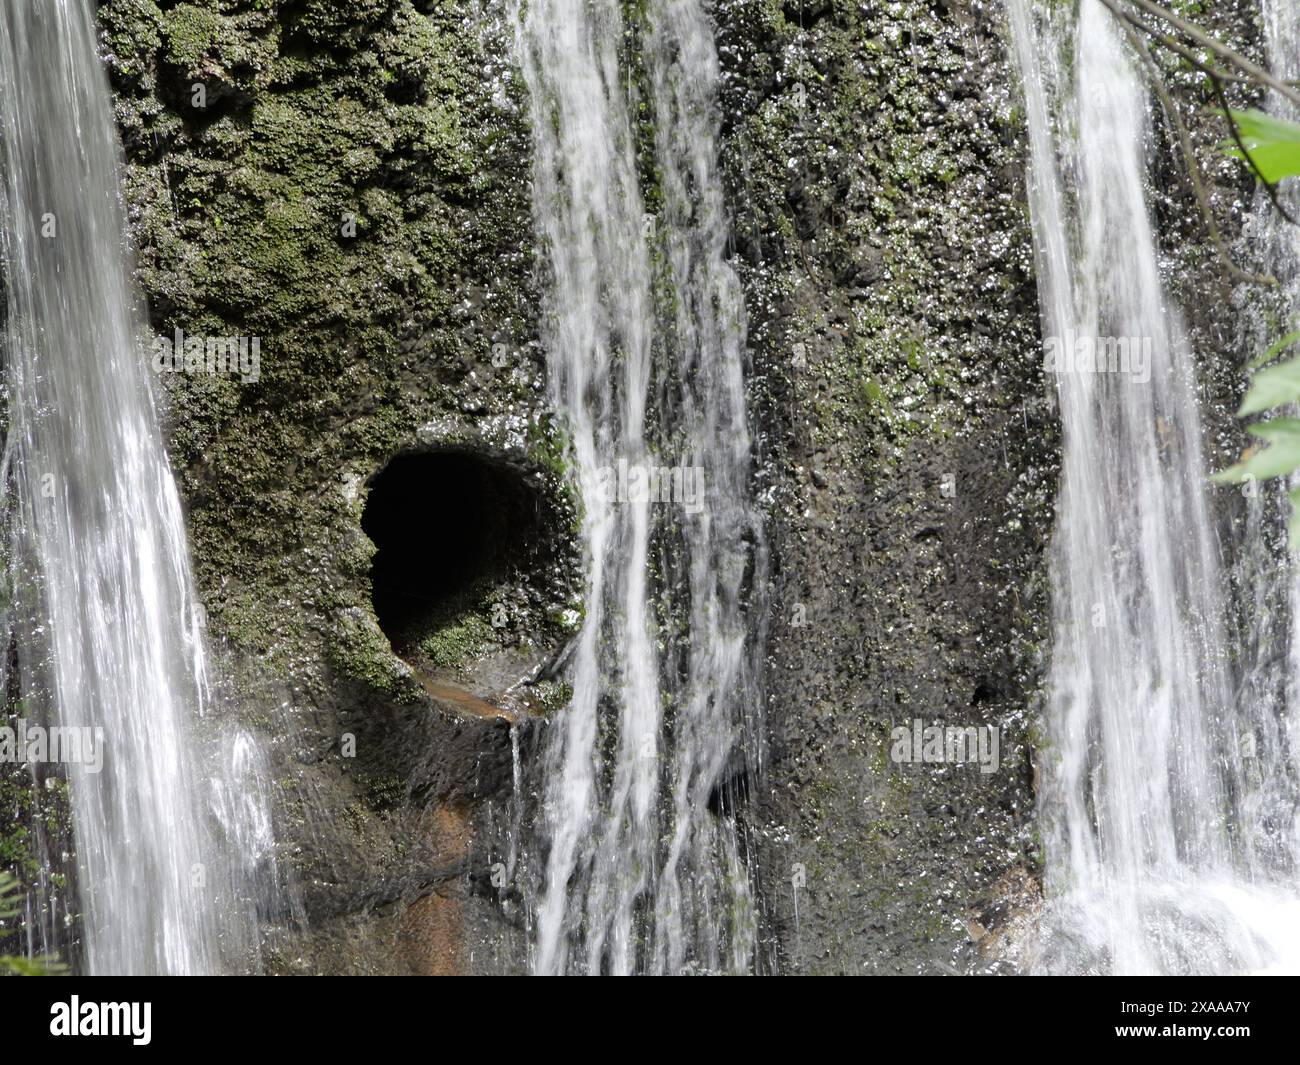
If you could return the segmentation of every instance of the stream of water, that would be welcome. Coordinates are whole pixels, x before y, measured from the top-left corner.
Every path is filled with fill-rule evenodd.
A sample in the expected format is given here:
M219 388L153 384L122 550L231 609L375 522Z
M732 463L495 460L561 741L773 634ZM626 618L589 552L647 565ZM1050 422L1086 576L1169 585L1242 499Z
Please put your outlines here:
M752 888L735 822L727 812L728 782L759 768L763 730L756 635L748 589L763 586L766 560L761 528L750 494L753 459L745 402L745 322L739 282L725 256L727 229L717 168L716 57L711 24L697 0L651 0L637 26L625 24L618 3L536 0L515 9L517 51L532 102L535 214L548 291L543 327L554 403L564 417L582 508L588 584L584 621L572 660L573 698L548 738L544 836L548 858L537 907L536 972L746 972L753 964L756 922Z
M1054 627L1040 811L1046 857L1044 932L1035 965L1048 972L1185 973L1295 969L1300 962L1300 906L1295 895L1295 811L1279 819L1278 803L1257 802L1262 781L1294 783L1288 744L1258 742L1277 733L1278 705L1266 698L1250 698L1227 625L1227 585L1207 478L1194 358L1179 310L1162 284L1159 249L1146 199L1153 115L1139 57L1119 24L1098 0L1083 0L1078 9L1032 0L1009 0L1031 138L1031 195L1045 346L1058 359L1047 375L1059 401L1063 440L1061 484L1053 546ZM1060 360L1061 353L1115 356L1103 369Z
M181 507L162 441L144 345L147 329L133 285L120 202L120 165L111 102L89 0L0 0L0 155L4 178L0 215L6 303L4 359L8 403L6 504L11 507L10 570L17 598L10 614L26 715L40 724L99 731L103 760L98 772L84 761L66 765L73 816L84 972L190 974L257 966L252 880L270 849L264 766L251 738L234 729L209 727L203 747L197 729L208 698L204 641Z
M745 302L728 254L728 222L719 170L718 60L712 23L703 0L650 0L634 10L611 0L515 0L510 8L534 137L534 207L551 398L567 440L587 581L582 622L568 661L571 701L545 730L541 819L521 854L536 973L743 973L760 971L757 894L740 802L765 760L762 673L767 550L753 487L757 452L748 417ZM1224 522L1208 480L1196 350L1166 285L1148 198L1155 113L1136 45L1100 1L1007 0L1030 132L1030 191L1047 376L1060 410L1063 456L1052 557L1053 629L1039 803L1045 860L1043 913L1026 961L1039 972L1178 973L1300 971L1300 766L1300 580L1261 543L1281 512L1275 496L1251 496L1243 533ZM2 472L10 589L3 616L15 654L0 656L0 692L18 692L28 722L94 734L103 764L67 763L80 919L75 960L87 973L190 974L258 968L258 882L273 852L266 766L254 738L212 712L203 628L179 497L163 445L121 204L119 148L89 0L0 0L0 230L7 421ZM1241 245L1283 281L1288 314L1300 313L1300 240L1260 196ZM1300 18L1292 0L1264 0L1266 42L1274 70L1300 79ZM1242 346L1264 342L1274 322L1242 312Z

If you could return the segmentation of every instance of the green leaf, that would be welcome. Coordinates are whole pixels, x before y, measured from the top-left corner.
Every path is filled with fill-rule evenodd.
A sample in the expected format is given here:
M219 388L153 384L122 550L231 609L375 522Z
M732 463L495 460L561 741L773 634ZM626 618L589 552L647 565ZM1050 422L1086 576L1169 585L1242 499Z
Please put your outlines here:
M1228 469L1211 476L1212 481L1220 484L1292 476L1300 469L1300 418L1285 416L1275 418L1246 427L1250 434L1266 442L1268 446L1260 450L1248 449L1241 461ZM1244 416L1292 404L1300 400L1300 357L1287 362L1258 370L1238 413ZM1292 548L1300 552L1300 486L1288 491L1291 508L1289 535ZM1251 364L1252 368L1263 366L1300 341L1300 330L1281 338ZM1295 126L1297 153L1300 157L1300 126Z
M1294 417L1279 417L1268 421L1256 423L1246 427L1246 431L1251 435L1261 438L1270 443L1287 441L1293 437L1300 438L1300 418Z
M1288 334L1274 344L1263 354L1249 364L1249 369L1256 369L1266 364L1291 347L1300 339L1300 330Z
M1236 124L1242 142L1263 179L1270 184L1275 184L1284 179L1300 175L1300 125L1277 118L1257 109L1244 111L1231 110L1230 115ZM1234 141L1224 144L1225 153L1237 158L1245 158Z
M1241 481L1249 478L1262 479L1287 475L1300 467L1300 418L1280 418L1248 427L1248 432L1267 441L1270 446L1254 452L1247 458L1228 470L1214 476L1219 483Z
M1252 380L1251 387L1238 412L1239 417L1256 413L1293 402L1300 398L1300 358L1259 371Z

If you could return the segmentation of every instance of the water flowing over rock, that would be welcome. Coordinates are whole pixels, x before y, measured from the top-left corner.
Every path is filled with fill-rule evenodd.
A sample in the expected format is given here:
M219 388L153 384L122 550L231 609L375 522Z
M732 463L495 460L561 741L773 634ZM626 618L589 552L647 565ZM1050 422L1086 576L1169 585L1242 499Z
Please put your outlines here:
M1300 968L1300 583L1287 540L1288 485L1211 485L1251 440L1237 414L1249 361L1300 314L1300 241L1246 168L1220 151L1223 127L1195 70L1128 30L1103 0L266 0L0 0L0 326L4 338L0 494L0 890L17 878L18 920L0 903L0 967L54 950L78 973L463 974L920 974L1281 972ZM1293 0L1189 5L1213 36L1291 80L1300 79L1300 18ZM1234 262L1281 284L1250 284L1226 268L1197 208L1175 116L1202 162L1203 193ZM1289 114L1277 96L1231 81L1231 102ZM52 760L57 728L87 757Z
M1047 861L1047 926L1038 963L1049 972L1179 973L1259 970L1297 957L1300 901L1277 869L1254 851L1267 830L1253 796L1252 775L1284 781L1288 774L1286 748L1255 749L1256 730L1271 730L1275 706L1236 700L1233 655L1224 623L1227 587L1210 501L1193 355L1182 320L1160 279L1159 250L1146 199L1151 117L1139 62L1116 19L1099 3L1083 3L1078 12L1013 0L1010 9L1024 85L1032 147L1032 198L1045 338L1065 349L1103 353L1091 364L1053 367L1062 418L1062 486L1054 538L1054 643L1049 677L1048 750L1040 799ZM1127 340L1130 354L1146 344L1153 361L1140 372L1119 357L1117 343Z
M15 0L0 5L0 158L3 164L3 247L7 297L5 364L9 409L5 486L13 485L11 580L23 593L13 618L19 684L30 714L47 725L90 730L103 739L103 766L97 773L83 761L68 765L83 925L84 967L90 973L195 974L256 965L255 878L271 854L263 768L255 744L237 732L222 736L217 721L200 737L200 715L209 715L202 612L195 595L181 507L159 429L119 203L119 152L89 4L76 0L36 4Z
M642 52L659 182L657 212L646 206L636 152L639 120L629 113L623 24L616 8L558 0L515 9L517 47L533 108L535 209L549 285L544 327L552 394L570 435L582 508L588 592L572 666L573 698L549 740L545 811L550 856L538 905L536 971L681 972L685 967L744 973L754 951L755 916L740 845L728 815L710 810L710 799L730 774L759 769L763 707L756 679L757 645L746 603L766 574L761 525L750 498L752 456L744 382L744 308L739 283L725 256L727 230L717 169L716 59L710 24L696 2L650 3ZM662 489L626 487L636 477Z

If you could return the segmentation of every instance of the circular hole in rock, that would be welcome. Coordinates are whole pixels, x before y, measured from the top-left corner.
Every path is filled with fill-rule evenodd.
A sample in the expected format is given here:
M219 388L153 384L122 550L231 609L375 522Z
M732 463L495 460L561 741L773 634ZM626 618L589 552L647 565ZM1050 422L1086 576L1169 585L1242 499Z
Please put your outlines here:
M537 492L520 471L500 461L465 452L408 453L395 457L372 479L361 525L377 549L372 564L372 596L378 622L399 655L426 625L457 611L486 587L522 572L526 580L542 537L543 511Z

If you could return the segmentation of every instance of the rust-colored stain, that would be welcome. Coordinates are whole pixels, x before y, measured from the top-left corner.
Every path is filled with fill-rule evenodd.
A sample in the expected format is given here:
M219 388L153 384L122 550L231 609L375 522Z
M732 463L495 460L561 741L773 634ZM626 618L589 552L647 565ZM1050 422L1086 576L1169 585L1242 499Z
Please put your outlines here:
M464 974L463 919L459 900L433 894L417 900L408 907L402 921L402 936L411 970L414 975L429 976L451 976Z
M421 679L425 688L433 698L441 702L451 704L456 710L474 716L486 718L499 718L514 723L518 720L518 715L512 711L497 706L464 689L422 675Z
M465 973L465 959L462 906L459 898L440 894L435 892L409 903L401 920L401 937L407 962L413 975L436 976L460 975ZM425 842L435 864L449 864L465 859L469 851L468 807L463 806L438 806L431 811Z
M463 975L467 969L464 941L464 916L461 900L453 894L439 892L453 890L453 880L444 885L436 885L432 893L411 901L402 916L400 935L407 965L413 974L430 976ZM469 807L463 806L437 806L429 811L424 843L434 865L449 865L465 860L469 853ZM519 714L498 706L462 688L417 672L423 685L431 697L450 710L468 717L517 723Z

